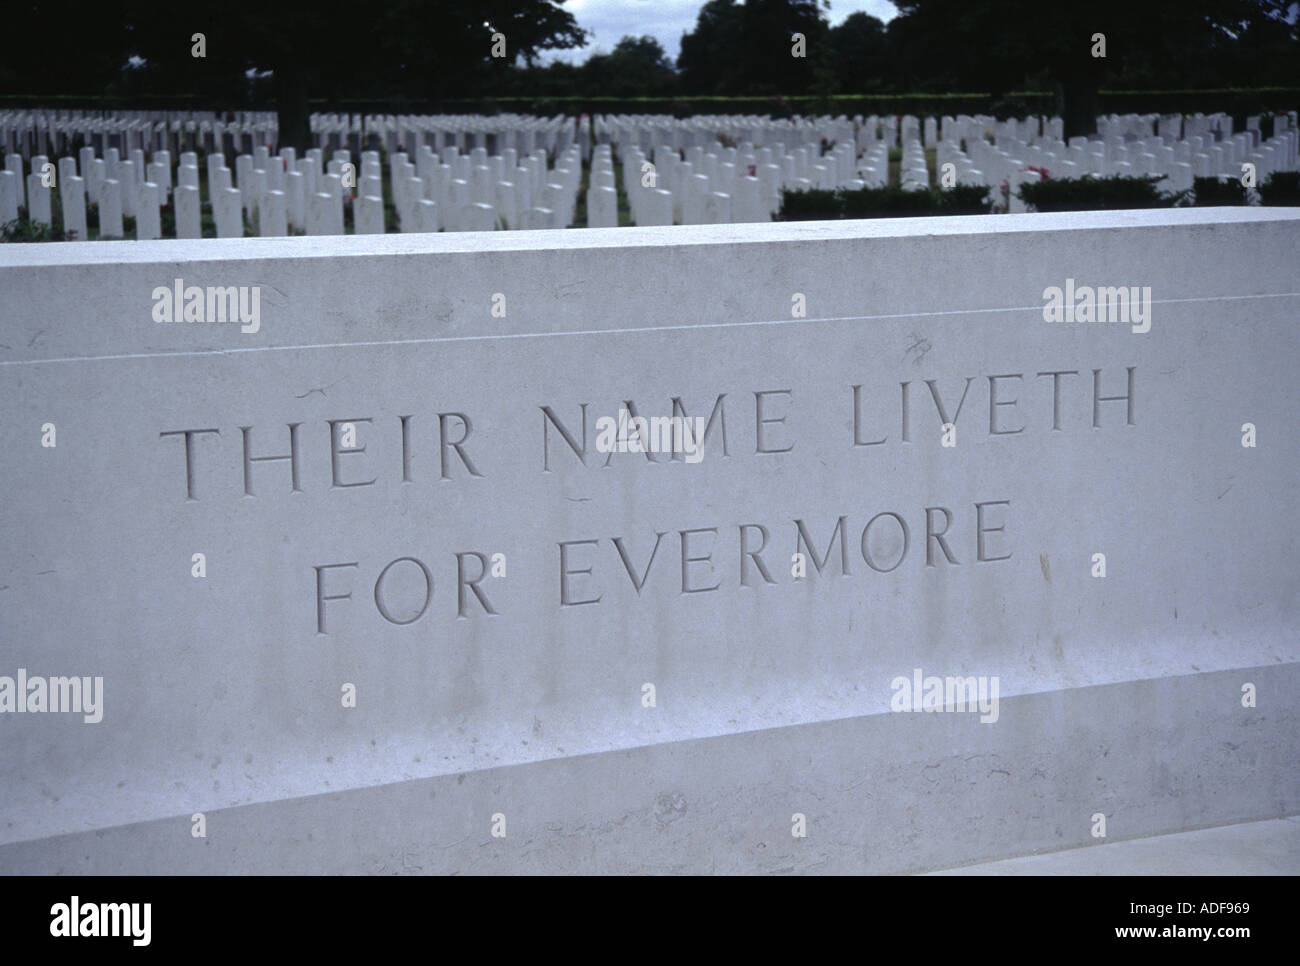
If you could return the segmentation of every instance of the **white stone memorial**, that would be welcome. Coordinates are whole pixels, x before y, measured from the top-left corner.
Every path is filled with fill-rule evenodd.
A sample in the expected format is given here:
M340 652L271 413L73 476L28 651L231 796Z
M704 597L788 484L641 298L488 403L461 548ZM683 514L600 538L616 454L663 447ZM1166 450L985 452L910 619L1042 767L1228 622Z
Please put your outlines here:
M201 238L201 230L200 190L196 185L180 184L174 193L174 203L176 222L177 238ZM183 169L197 172L197 168Z
M1120 839L1297 813L1300 540L1295 521L1300 210L1221 208L563 232L442 234L0 246L0 404L8 416L0 482L0 873L908 872L1090 844L1097 812ZM309 198L320 222L340 210L335 196ZM467 229L491 206L467 203Z
M123 238L124 231L123 224L122 198L123 186L116 179L108 178L101 183L99 207L100 238L107 240Z

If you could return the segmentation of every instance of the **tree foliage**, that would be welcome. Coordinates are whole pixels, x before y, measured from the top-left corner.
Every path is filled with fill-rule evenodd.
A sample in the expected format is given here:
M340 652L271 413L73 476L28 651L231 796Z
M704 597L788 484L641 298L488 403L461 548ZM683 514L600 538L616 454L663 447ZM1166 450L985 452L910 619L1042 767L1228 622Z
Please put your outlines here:
M944 65L953 83L998 94L1023 86L1028 78L1044 78L1058 89L1067 136L1091 133L1097 109L1097 92L1104 83L1206 87L1206 68L1221 75L1229 72L1237 85L1250 76L1255 84L1297 80L1296 25L1285 23L1286 5L1276 0L1091 0L1086 4L1059 4L1030 0L898 0L899 18L889 25L902 50L926 55ZM1242 44L1269 52L1265 61L1253 66L1240 57ZM907 64L910 73L923 69L914 60Z
M610 51L596 51L581 64L538 64L541 53L582 46L588 38L562 0L380 0L339 9L295 0L242 5L178 3L174 0L122 0L122 4L79 4L75 12L46 0L24 0L5 12L6 55L0 59L0 94L139 96L179 93L229 108L277 104L285 143L304 141L308 101L383 103L392 111L462 97L659 97L981 92L1000 97L1017 90L1056 90L1068 135L1088 132L1097 111L1097 89L1300 88L1300 32L1289 0L1092 0L1084 5L1032 0L898 0L899 15L887 24L862 12L830 27L828 0L705 0L674 64L652 36L625 36ZM504 34L507 57L491 57L492 35ZM193 34L205 34L205 57L192 57ZM50 50L73 50L52 68ZM802 35L804 56L793 56L794 35ZM1097 34L1104 35L1105 57L1094 56Z

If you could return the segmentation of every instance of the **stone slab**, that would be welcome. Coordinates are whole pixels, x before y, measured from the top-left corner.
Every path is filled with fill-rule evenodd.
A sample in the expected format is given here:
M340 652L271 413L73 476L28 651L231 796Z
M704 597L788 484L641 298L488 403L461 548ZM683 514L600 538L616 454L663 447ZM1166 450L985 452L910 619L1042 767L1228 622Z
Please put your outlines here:
M1208 828L1153 837L1101 843L1092 848L1070 849L927 873L945 876L996 876L1039 875L1212 876L1235 875L1271 876L1300 874L1300 815L1284 818Z
M394 871L525 871L911 871L1085 841L1093 810L1137 836L1300 811L1295 710L1300 565L1295 517L1297 452L1287 433L1297 408L1299 211L1220 209L860 222L428 235L4 246L0 251L0 399L8 415L0 480L0 674L103 676L103 721L53 714L0 714L0 871ZM640 415L671 416L674 397L691 416L718 415L700 461L595 452L596 422L632 400ZM1043 321L1044 289L1067 282L1151 287L1151 327ZM913 672L998 679L999 715L892 713L896 680ZM156 290L189 285L259 289L257 324L154 322ZM954 416L956 446L943 447L940 411ZM189 837L196 812L211 822L206 840ZM808 817L808 838L791 837L792 813ZM792 552L804 552L808 576L791 577ZM1241 707L1242 684L1255 684L1259 706ZM1257 425L1257 446L1241 446L1243 422ZM500 552L506 576L478 576ZM497 812L509 823L504 840L488 832ZM1096 552L1107 554L1107 577L1091 576Z

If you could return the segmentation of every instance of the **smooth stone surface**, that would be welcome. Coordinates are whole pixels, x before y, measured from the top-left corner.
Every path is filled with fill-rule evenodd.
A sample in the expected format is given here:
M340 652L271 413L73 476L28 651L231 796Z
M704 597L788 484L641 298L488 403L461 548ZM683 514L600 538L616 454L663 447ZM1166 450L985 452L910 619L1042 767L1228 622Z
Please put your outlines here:
M0 720L0 871L912 871L1086 844L1097 811L1118 839L1297 813L1300 546L1292 513L1298 456L1286 430L1297 409L1299 210L1225 208L694 227L0 246L1 404L9 414L0 508L0 675L102 675L103 721L29 712ZM597 450L597 422L632 403L640 417L671 417L709 418L701 461ZM1044 289L1077 284L1151 286L1151 327L1043 321ZM896 681L916 670L999 679L997 722L969 713L895 713ZM155 322L159 288L243 287L248 322ZM193 813L208 815L208 839L190 838ZM45 422L58 426L57 447L39 445ZM1258 427L1257 446L1242 447L1243 422ZM791 837L793 814L806 816L808 837Z
M356 234L382 234L384 230L384 215L383 200L380 196L363 195L358 198L354 208Z
M1244 875L1294 876L1300 873L1300 815L1286 818L1222 826L1116 842L1101 841L1091 847L1063 850L931 872L941 876L1094 875L1148 876L1155 875L1202 876Z
M108 178L101 183L99 208L100 238L106 240L122 238L124 234L122 204L121 200L123 187L116 179Z
M192 239L201 237L201 224L200 191L196 184L183 184L177 187L173 195L175 209L177 238ZM197 167L188 169L197 172Z
M435 201L428 199L422 199L415 204L416 231L428 233L438 231L438 207Z
M73 175L66 178L64 182L65 188L61 195L62 207L63 229L69 240L87 240L86 202L85 181L81 178Z
M242 193L238 188L218 188L213 201L217 238L242 238L244 233L243 213L244 209Z
M18 216L19 178L9 169L0 170L0 225L15 220Z
M52 208L51 189L42 182L42 175L36 173L27 175L27 194L29 209L29 217L31 221L49 226L52 222Z
M279 190L270 190L264 193L258 207L258 223L260 236L283 236L288 234L287 211L287 201L285 193Z
M160 185L147 181L138 183L135 187L136 197L136 237L140 240L153 240L161 238L160 199Z

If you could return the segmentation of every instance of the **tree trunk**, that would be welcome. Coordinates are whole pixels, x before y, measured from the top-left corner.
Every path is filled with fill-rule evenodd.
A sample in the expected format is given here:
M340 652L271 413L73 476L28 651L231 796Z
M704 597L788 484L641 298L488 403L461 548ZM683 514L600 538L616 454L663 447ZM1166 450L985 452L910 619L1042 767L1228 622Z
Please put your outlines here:
M1065 141L1077 136L1090 136L1096 133L1096 119L1099 101L1098 94L1098 84L1095 79L1083 76L1063 77L1061 89L1062 99L1062 115Z
M274 84L279 130L278 147L294 147L300 155L313 146L309 123L309 112L307 98L307 79L304 72L294 60L276 66L274 73Z

